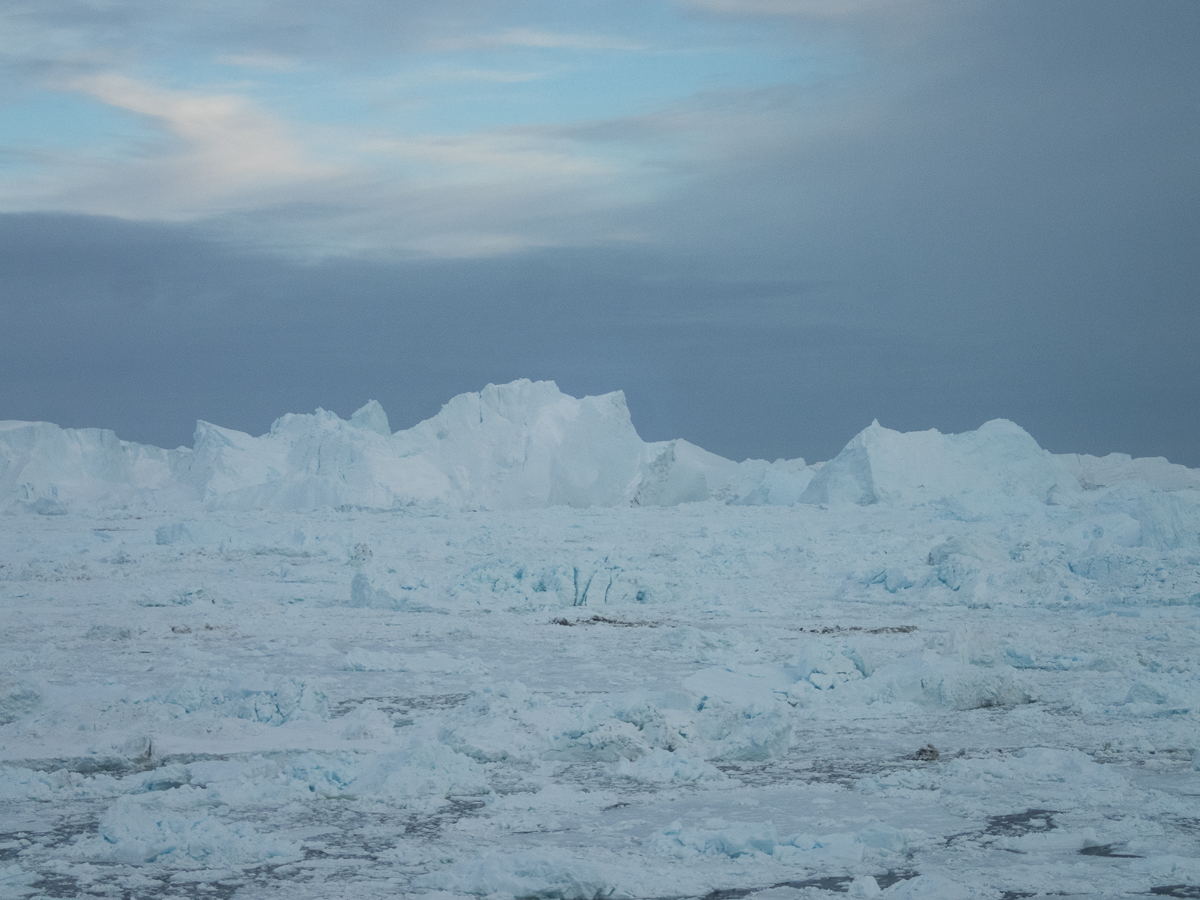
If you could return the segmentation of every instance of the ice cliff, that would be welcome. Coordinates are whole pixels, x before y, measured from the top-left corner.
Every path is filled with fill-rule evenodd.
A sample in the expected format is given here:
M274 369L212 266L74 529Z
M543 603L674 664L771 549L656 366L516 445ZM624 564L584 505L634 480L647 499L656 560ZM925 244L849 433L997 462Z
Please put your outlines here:
M622 392L578 399L563 394L553 382L520 381L454 397L437 415L408 429L392 433L384 410L372 400L346 421L329 411L283 416L259 437L199 421L193 447L168 450L122 441L108 429L64 429L50 423L0 422L0 506L52 514L72 506L169 505L192 502L225 509L389 508L412 505L499 509L647 505L667 506L705 500L752 505L806 503L833 506L847 505L944 503L967 512L985 506L1033 503L1072 505L1087 491L1131 484L1151 493L1200 490L1200 473L1162 460L1051 455L1014 423L998 419L966 434L900 433L873 423L823 467L797 460L730 462L683 440L647 443L637 435Z
M168 450L122 441L110 430L64 429L48 423L0 422L0 502L51 514L73 504L108 506L139 502L201 501L209 507L233 509L297 509L346 506L379 508L441 504L469 508L515 509L566 506L670 505L713 498L734 502L795 502L812 475L802 460L734 463L681 440L647 443L637 436L622 392L578 399L563 394L553 382L520 381L454 397L437 415L409 429L391 433L386 413L372 400L346 421L325 410L279 418L267 434L257 437L202 421L197 424L194 447Z

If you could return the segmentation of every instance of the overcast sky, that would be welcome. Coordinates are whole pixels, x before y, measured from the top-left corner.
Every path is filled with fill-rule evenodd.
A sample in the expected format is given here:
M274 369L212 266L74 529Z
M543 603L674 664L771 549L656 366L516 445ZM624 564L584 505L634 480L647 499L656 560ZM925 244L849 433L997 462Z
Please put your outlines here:
M0 417L114 428L122 438L172 446L189 443L196 418L261 434L278 415L323 407L347 416L368 398L380 399L397 429L431 415L454 394L521 377L552 379L574 396L623 389L644 439L686 438L724 456L828 458L875 417L890 428L964 431L998 416L1013 419L1054 452L1129 452L1200 466L1200 9L1196 0L952 0L610 0L573 3L395 0L0 0Z

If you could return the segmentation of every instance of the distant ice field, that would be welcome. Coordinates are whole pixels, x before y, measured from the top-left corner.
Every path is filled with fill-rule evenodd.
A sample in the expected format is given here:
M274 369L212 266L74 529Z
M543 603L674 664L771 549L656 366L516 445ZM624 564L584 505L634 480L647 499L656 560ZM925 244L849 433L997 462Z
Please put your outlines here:
M169 452L35 423L0 424L0 897L243 898L833 898L1197 897L1200 885L1200 479L1167 461L1051 456L1012 423L997 422L965 435L902 434L872 425L825 465L732 463L681 443L641 444L613 397L575 400L526 382L494 389L499 418L488 427L487 391L460 399L459 431L431 419L427 445L389 430L372 408L349 423L331 416L290 417L263 439L226 434L227 444ZM401 477L360 503L393 460L417 460L436 489L419 498Z

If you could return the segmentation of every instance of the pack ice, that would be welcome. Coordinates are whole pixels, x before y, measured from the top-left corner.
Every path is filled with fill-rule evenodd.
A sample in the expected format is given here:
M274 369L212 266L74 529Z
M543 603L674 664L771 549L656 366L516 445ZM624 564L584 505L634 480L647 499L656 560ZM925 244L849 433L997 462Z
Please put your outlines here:
M898 433L873 422L828 463L728 461L683 441L642 442L620 394L571 399L550 383L521 381L454 398L431 420L395 433L374 401L345 421L328 412L284 416L259 438L199 422L194 447L166 450L121 441L110 431L0 422L0 896L568 898L1075 897L1200 897L1200 473L1162 460L1049 454L1015 423L994 420L967 434Z

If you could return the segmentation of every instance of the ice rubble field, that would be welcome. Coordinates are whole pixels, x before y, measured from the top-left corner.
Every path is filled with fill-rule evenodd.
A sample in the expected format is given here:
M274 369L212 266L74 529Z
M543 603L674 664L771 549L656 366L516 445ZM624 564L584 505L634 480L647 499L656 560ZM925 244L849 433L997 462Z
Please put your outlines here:
M377 403L345 422L328 413L285 417L259 438L200 423L195 448L167 451L120 442L111 432L0 422L0 897L417 897L670 898L1200 896L1200 473L1162 461L1049 455L1017 426L999 420L965 435L901 434L872 424L828 464L729 462L682 441L646 444L637 437L620 394L576 400L545 383L520 382L453 399L438 417L393 435Z

